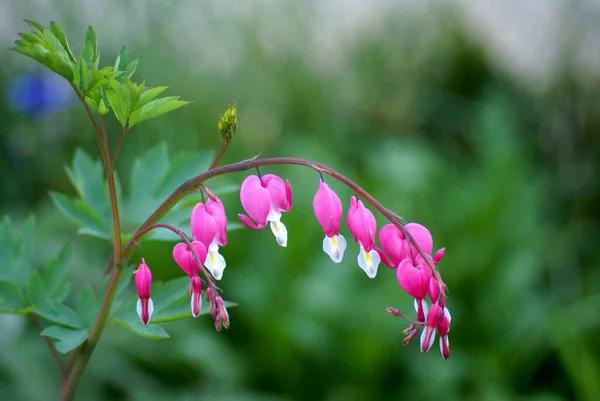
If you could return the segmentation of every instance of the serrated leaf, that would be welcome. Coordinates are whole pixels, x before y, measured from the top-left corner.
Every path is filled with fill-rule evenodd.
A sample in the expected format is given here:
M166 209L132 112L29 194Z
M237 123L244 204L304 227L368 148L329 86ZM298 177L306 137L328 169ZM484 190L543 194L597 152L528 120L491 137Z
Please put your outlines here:
M77 330L71 329L56 325L52 325L42 331L41 335L55 339L56 339L55 346L58 352L67 353L76 348L86 340L88 336L88 331L84 329Z
M111 209L108 188L104 176L104 169L100 161L95 161L86 153L82 149L78 148L75 153L73 160L72 168L66 168L67 174L82 200L93 208L104 222L111 222ZM115 180L119 179L115 176Z
M57 193L51 192L51 197L56 207L64 214L82 227L82 233L101 238L110 240L112 235L111 231L104 223L96 211L90 206L82 200L76 200L74 201L65 195Z
M54 323L60 324L60 325L72 328L79 329L85 328L84 322L80 318L77 313L67 306L50 302L45 302L44 304L36 308L33 312L38 315Z
M70 256L70 245L66 243L55 258L51 259L42 270L43 275L46 282L46 292L51 298L56 294L65 278L67 274Z
M191 102L179 100L179 97L173 96L169 96L150 101L138 109L132 112L130 117L129 124L131 127L139 123L159 116L181 107Z
M25 298L18 287L11 283L6 281L0 281L0 313L27 313L28 311L27 302Z
M90 327L93 325L97 312L98 307L95 296L90 284L86 283L83 287L81 291L76 300L76 308L77 314L80 318L84 325L84 327Z
M117 324L118 324L124 328L141 336L152 339L163 339L170 338L169 334L160 326L152 323L144 326L141 322L129 321L126 322L118 319L112 319Z
M45 289L44 282L40 274L36 271L34 271L31 276L27 288L27 297L31 305L35 307L41 305L46 302Z
M74 63L76 63L76 60L73 55L68 44L67 38L65 33L63 29L60 25L53 21L52 21L50 25L51 31L54 35L59 41L70 60Z

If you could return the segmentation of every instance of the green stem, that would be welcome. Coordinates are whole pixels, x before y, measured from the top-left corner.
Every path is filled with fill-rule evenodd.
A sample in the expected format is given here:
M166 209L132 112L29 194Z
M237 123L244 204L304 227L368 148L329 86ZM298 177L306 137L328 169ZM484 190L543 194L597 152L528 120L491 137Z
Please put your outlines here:
M110 278L94 323L89 333L88 338L77 350L78 352L71 365L66 379L61 389L59 401L71 401L80 378L92 354L109 315L111 307L113 303L117 288L122 275L125 270L121 268L112 269Z

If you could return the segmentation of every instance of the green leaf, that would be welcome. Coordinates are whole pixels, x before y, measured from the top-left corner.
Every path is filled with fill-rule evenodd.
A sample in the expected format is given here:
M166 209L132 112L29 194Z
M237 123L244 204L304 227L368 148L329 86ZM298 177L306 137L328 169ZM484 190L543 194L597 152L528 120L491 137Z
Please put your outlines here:
M179 97L173 96L169 96L150 101L138 109L132 112L130 118L129 125L132 126L141 122L154 118L183 106L191 102L179 100Z
M88 336L88 331L84 329L76 330L67 328L60 326L54 325L48 327L42 331L41 335L55 339L56 339L55 346L57 350L62 353L67 353L76 348L86 340Z
M127 79L131 79L132 76L135 72L137 68L138 62L139 60L137 59L129 63L125 66L125 70L123 76Z
M103 222L111 222L111 209L108 188L104 178L104 170L101 161L95 161L87 154L78 147L74 155L72 168L66 168L67 175L77 191L81 199L95 210Z
M117 80L111 83L111 85L105 89L105 93L108 100L108 103L112 109L115 116L123 127L127 125L127 121L129 117L130 112L129 93L123 84L119 82L119 77Z
M46 298L44 282L40 274L36 271L34 271L31 276L27 288L27 297L30 303L35 307L43 304L46 300Z
M39 43L39 44L43 43L42 39L36 35L31 33L18 33L18 35L26 41L32 44L35 43Z
M6 281L0 281L0 313L27 313L28 311L27 302L21 291L18 287L11 283Z
M135 110L140 108L149 102L154 99L167 89L168 89L168 86L156 86L158 87L149 88L145 89L140 95L138 101L135 106Z
M83 59L84 55L84 51L89 48L89 43L84 49L81 54L79 65L78 73L79 81L78 85L81 94L86 94L88 90L92 77L92 72L89 68L85 60Z
M71 328L80 329L85 327L84 323L75 311L64 305L52 303L53 302L47 302L37 308L32 312L54 323Z
M65 215L81 226L80 233L111 240L112 235L111 230L106 226L96 211L88 204L81 200L76 200L74 201L65 195L53 192L50 193L51 197L56 207Z
M80 54L80 63L91 64L94 58L94 51L93 44L89 42L86 42Z
M20 288L24 288L28 283L34 263L34 246L35 218L32 216L26 220L16 236L12 236L16 230L11 225L10 220L6 216L0 227L0 279L11 283Z
M46 285L46 293L51 297L55 295L59 290L66 276L68 268L70 256L70 244L65 244L57 256L49 261L45 266L42 271Z
M67 38L65 33L63 29L60 25L53 21L52 21L50 25L51 31L54 35L60 42L64 50L68 56L72 63L76 63L76 60L73 55L68 44Z
M59 287L52 296L51 299L54 303L62 303L69 293L70 292L71 284L67 282L66 282L59 286Z
M32 58L56 73L62 76L72 82L75 75L73 65L65 51L50 50L42 44L36 43L32 45L27 41L27 46L23 43L16 41L17 46L10 48L12 50Z
M126 66L128 62L128 52L126 46L123 45L121 49L114 65L114 70L117 71L124 71ZM123 82L122 80L121 78L121 82Z
M97 38L96 34L91 25L87 29L84 42L86 46L89 43L93 52L93 54L91 60L97 60L99 59Z
M44 27L44 26L36 22L30 20L24 19L24 20L29 26L32 29L38 34L41 35L45 28Z
M187 180L207 170L210 165L212 156L212 152L202 152L204 153L184 154L178 156L169 166L156 189L154 194L159 198L165 198L173 192L180 185Z
M155 324L144 325L140 322L130 321L126 322L118 319L113 319L114 323L118 324L124 328L141 336L152 339L163 339L170 338L169 334L160 326Z
M93 324L97 313L98 307L96 299L90 284L86 283L82 289L76 300L76 307L77 313L81 319L85 327L91 327Z

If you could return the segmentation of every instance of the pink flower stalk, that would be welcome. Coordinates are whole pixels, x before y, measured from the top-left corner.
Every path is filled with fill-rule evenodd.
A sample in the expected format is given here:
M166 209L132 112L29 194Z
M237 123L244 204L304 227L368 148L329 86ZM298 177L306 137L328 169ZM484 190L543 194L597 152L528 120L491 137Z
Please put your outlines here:
M198 317L200 313L202 302L202 294L201 281L198 276L193 276L191 279L190 291L191 309L193 317Z
M242 205L248 216L241 214L238 215L243 223L251 229L259 230L265 228L268 221L272 231L276 238L278 244L283 247L287 247L287 230L285 226L281 221L281 214L290 210L292 206L292 192L290 183L275 175L271 174L267 174L260 178L256 175L252 175L246 178L242 184L240 191L240 198Z
M433 273L422 258L419 256L413 260L409 258L402 260L398 266L396 273L399 284L408 294L415 298L415 305L417 312L417 320L423 322L427 314L427 305L424 300L429 288L429 283Z
M342 204L340 198L329 187L324 181L320 181L320 186L313 200L313 207L316 218L325 232L325 237L323 241L323 250L336 263L341 263L347 244L345 238L339 234L339 228L342 215Z
M409 242L395 225L390 223L382 227L379 233L379 239L382 249L392 261L389 261L383 258L385 264L392 268L397 268L401 261L407 258L420 256L416 249ZM407 223L405 228L419 245L423 252L430 256L432 251L433 243L432 237L429 231L423 226L417 223Z
M142 260L138 267L134 272L135 276L135 284L137 288L139 298L137 302L137 312L142 322L147 325L150 319L154 309L152 299L150 298L151 294L151 289L152 275L150 270L143 257Z
M174 246L172 254L174 259L179 266L187 275L191 277L196 276L199 272L202 266L198 266L194 259L193 254L185 243L179 243ZM204 245L199 241L192 241L192 246L196 252L200 263L204 264L207 257L207 251Z
M369 278L374 278L377 273L378 266L381 261L380 256L375 246L376 221L372 212L367 209L361 201L352 196L350 202L350 206L347 217L347 224L350 231L353 235L356 243L359 244L360 250L357 260L359 265L366 273Z
M224 246L227 242L227 221L225 211L222 202L216 197L213 199L207 199L206 204L202 203L197 203L192 212L191 219L191 231L194 239L200 241L208 251L207 259L203 262L215 279L220 280L227 263L224 258L219 252L219 246Z

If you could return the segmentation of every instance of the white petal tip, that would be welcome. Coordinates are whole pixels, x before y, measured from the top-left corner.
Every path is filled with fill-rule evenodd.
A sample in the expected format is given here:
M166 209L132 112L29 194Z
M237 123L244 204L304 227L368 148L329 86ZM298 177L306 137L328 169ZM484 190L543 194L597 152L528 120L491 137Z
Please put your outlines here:
M381 261L379 254L374 250L367 252L366 253L361 245L359 254L357 259L359 265L365 272L369 278L375 278L377 274L379 264Z
M325 236L323 243L323 249L326 254L330 256L330 257L334 263L341 263L347 244L345 238L341 235L335 235L331 237Z
M285 225L280 221L271 221L270 224L271 229L275 237L278 244L283 247L287 247L287 229Z

